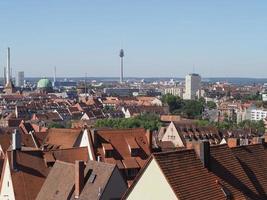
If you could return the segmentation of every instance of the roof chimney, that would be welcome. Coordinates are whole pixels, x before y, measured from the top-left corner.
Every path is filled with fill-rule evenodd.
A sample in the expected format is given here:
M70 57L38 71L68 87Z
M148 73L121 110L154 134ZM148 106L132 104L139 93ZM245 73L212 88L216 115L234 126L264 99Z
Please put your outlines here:
M264 144L265 140L265 138L261 137L253 137L252 139L252 143L255 144Z
M194 146L195 148L196 153L199 157L199 159L200 159L202 163L205 168L209 169L210 161L210 144L208 140L202 140L204 141L200 141L200 143L199 143Z
M19 132L15 129L13 133L12 134L12 144L11 159L11 168L12 170L16 170L18 169L17 167L16 152L16 151L21 150L21 136Z
M152 139L152 133L153 135L152 131L148 130L146 130L145 136L146 136L150 150L152 150L152 144L153 146L152 142L153 144Z
M83 189L84 185L84 172L85 166L84 161L78 160L76 160L75 163L75 198L78 199Z
M17 129L16 128L12 134L12 150L20 150L21 148L21 136Z
M238 138L228 138L227 143L229 148L230 146L230 148L240 146L240 139Z

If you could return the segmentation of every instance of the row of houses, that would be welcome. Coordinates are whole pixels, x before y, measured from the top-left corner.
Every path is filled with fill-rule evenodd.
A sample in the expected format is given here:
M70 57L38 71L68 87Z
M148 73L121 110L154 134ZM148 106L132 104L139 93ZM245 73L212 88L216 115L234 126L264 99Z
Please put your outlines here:
M213 144L206 138L195 140L190 147L177 147L171 150L163 151L159 148L155 148L152 133L141 128L135 129L57 129L53 128L42 132L33 132L25 133L21 130L0 135L0 166L1 172L0 199L30 200L37 199L41 200L72 199L194 199L266 199L267 181L265 174L266 156L266 146L264 138L253 139L253 144L241 144L240 139L231 137L227 139L228 144ZM202 134L204 130L191 127L190 132Z
M115 97L105 97L98 98L94 97L85 99L80 102L76 102L73 100L63 98L51 95L44 98L41 93L35 96L32 94L28 96L17 95L17 99L14 95L5 95L0 103L4 102L2 108L0 105L0 127L18 127L21 121L28 121L39 124L41 126L47 127L51 124L56 123L61 124L64 126L71 121L74 122L81 122L81 128L85 120L89 124L93 123L96 119L113 118L128 118L145 113L164 114L168 113L168 108L161 106L161 102L159 99L152 97L121 98Z
M151 146L151 133L143 129L124 129L120 130L104 129L97 130L81 129L57 129L53 128L42 132L31 131L25 134L24 129L16 130L12 135L7 133L0 136L1 163L1 172L0 199L22 199L72 199L77 196L81 199L120 199L132 182L151 154L152 150Z

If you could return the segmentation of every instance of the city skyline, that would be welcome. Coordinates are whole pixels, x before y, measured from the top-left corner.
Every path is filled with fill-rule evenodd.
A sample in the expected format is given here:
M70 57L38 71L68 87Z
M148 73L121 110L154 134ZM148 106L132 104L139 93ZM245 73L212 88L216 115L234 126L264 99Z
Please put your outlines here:
M73 3L72 1L47 1L43 2L29 1L21 3L20 1L11 1L7 2L0 2L0 22L1 26L0 43L0 67L2 72L6 62L6 48L10 47L12 51L11 64L13 75L18 71L25 71L25 75L31 77L49 77L53 75L54 66L56 66L58 77L83 77L86 72L91 77L119 77L120 71L120 60L117 55L120 48L127 50L127 57L124 65L125 77L183 77L187 74L193 72L199 73L203 77L248 77L263 78L267 77L265 51L267 44L266 32L267 16L265 12L267 5L264 1L251 2L247 1L226 1L222 2L208 1L191 1L183 2L171 1L167 4L156 1L145 2L141 1L129 2L120 1L84 2Z

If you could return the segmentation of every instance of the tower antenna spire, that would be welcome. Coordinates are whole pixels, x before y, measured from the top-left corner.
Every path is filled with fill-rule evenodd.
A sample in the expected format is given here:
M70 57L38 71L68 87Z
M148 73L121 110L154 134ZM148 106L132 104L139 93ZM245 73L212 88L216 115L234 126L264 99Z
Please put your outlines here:
M8 47L7 50L7 60L6 75L6 84L8 85L10 83L11 79L11 75L10 60L10 47Z
M120 83L122 84L124 80L122 79L124 78L123 75L123 64L124 50L122 49L121 48L120 53L119 55L121 60L120 73Z

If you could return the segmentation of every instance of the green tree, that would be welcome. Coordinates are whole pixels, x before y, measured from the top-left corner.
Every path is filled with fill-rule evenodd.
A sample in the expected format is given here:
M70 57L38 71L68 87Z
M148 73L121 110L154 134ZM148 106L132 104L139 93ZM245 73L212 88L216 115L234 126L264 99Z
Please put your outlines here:
M207 101L207 104L206 104L209 109L216 109L217 107L216 103L212 101Z
M48 126L48 128L65 128L65 126L64 125L59 123L53 122L54 123L50 123Z
M140 127L151 130L158 130L161 125L160 119L159 116L152 114L142 114L142 115L132 118L128 118L106 119L101 119L96 121L95 126L95 127L100 128L116 128L120 129L125 128L138 128Z

